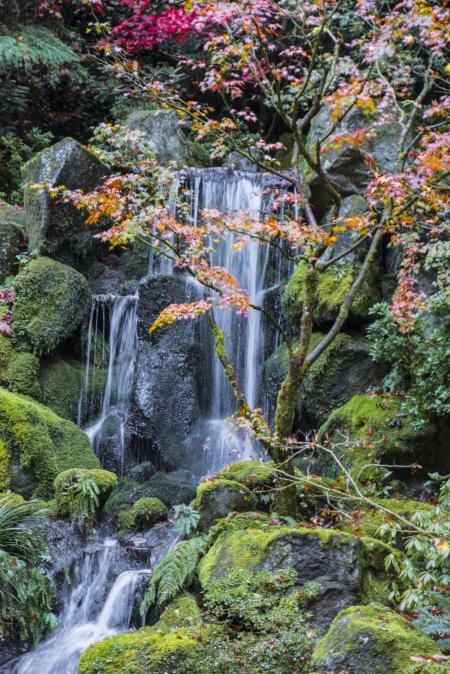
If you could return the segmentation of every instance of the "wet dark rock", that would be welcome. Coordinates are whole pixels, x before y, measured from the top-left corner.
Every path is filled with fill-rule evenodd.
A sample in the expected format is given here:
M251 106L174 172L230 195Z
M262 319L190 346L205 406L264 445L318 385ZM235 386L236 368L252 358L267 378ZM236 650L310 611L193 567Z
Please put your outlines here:
M401 134L401 126L397 119L393 118L387 119L377 126L375 133L370 133L361 147L353 147L345 144L322 155L322 163L323 167L340 193L345 196L360 192L368 182L371 174L370 169L364 162L364 155L369 154L374 158L381 173L394 171ZM314 148L317 140L325 136L335 123L331 120L329 106L324 106L314 118L308 135L307 144L310 150ZM355 107L337 128L336 133L350 132L373 125L377 118L372 115L368 116ZM310 184L316 202L324 202L329 201L329 196L321 193L322 189L316 177L310 176Z
M141 483L130 477L125 477L121 479L107 500L105 507L106 512L112 515L116 515L122 506L132 504L141 498L150 497L154 497L158 498L169 507L177 504L188 503L195 497L195 493L196 485L191 475L188 471L173 471L175 472L166 474L159 472L154 473L151 478Z
M71 138L66 138L41 152L23 166L25 216L24 226L29 240L30 249L43 254L50 254L68 262L86 256L94 244L93 229L86 226L85 221L86 215L78 211L70 204L59 203L49 195L48 189L34 188L31 185L44 183L50 187L64 186L70 189L92 190L108 172L108 168L92 153L79 143Z
M147 331L161 311L170 304L194 301L197 291L193 285L179 276L163 276L145 280L139 287L138 324L139 343L136 366L136 378L132 396L132 407L128 425L128 436L137 438L139 446L147 445L147 456L138 456L150 460L159 468L167 470L190 466L189 455L192 448L185 448L185 440L200 418L208 403L207 397L211 387L207 380L210 368L204 366L210 361L210 340L203 321L180 321L170 326L158 330L150 336Z
M129 472L130 477L135 480L139 483L144 483L152 477L155 473L156 469L152 463L148 461L133 466Z

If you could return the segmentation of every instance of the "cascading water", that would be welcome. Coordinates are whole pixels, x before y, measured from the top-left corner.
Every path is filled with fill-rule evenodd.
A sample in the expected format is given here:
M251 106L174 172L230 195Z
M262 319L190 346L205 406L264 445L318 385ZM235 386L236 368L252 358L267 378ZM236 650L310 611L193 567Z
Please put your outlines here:
M137 346L137 295L122 296L104 295L94 295L93 300L88 331L85 375L79 401L78 424L84 427L94 450L100 457L105 465L122 475L126 456L126 423L128 419L134 375ZM97 419L92 419L92 400L89 396L89 391L94 389L95 378L98 374L96 363L99 357L103 361L105 357L105 346L103 337L107 332L109 326L109 348L108 363L100 413Z
M90 644L130 628L133 610L136 599L136 590L140 577L150 574L150 570L130 570L123 572L112 582L112 574L122 551L114 539L107 539L100 544L93 544L88 547L75 567L71 585L66 582L63 592L63 610L59 618L59 628L31 653L18 659L6 666L4 674L76 674L80 655Z
M265 192L274 179L263 174L249 171L234 171L224 168L191 170L188 178L191 184L191 220L196 225L202 209L215 209L225 214L244 212L251 218L261 219L269 205ZM205 436L202 454L195 467L196 474L211 473L220 469L224 464L246 458L255 453L255 446L247 437L234 433L225 422L225 418L235 411L235 403L233 393L219 360L215 357L213 365L213 386L210 418L203 422L203 428L197 429L190 440ZM234 312L223 310L217 312L216 321L224 334L229 355L234 364L248 403L252 409L264 406L261 380L264 358L265 322L262 312L251 309L248 317L239 316ZM258 240L252 239L246 247L239 251L234 250L235 237L231 233L213 249L211 263L225 268L232 273L249 293L251 304L264 306L266 293L276 288L281 279L282 258L280 253L274 255L267 246L261 245Z

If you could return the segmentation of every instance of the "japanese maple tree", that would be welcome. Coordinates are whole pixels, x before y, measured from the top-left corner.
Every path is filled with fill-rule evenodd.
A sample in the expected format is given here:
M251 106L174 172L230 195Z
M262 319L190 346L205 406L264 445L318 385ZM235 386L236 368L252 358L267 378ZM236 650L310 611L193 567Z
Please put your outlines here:
M111 226L100 236L113 245L124 245L138 236L206 287L205 298L188 304L167 306L150 329L208 313L212 322L219 356L235 392L240 416L249 424L287 476L294 470L291 459L295 405L301 385L311 365L327 350L347 322L355 296L370 272L383 238L405 252L391 311L403 331L413 326L411 314L425 299L415 288L419 250L438 241L445 231L444 217L449 208L445 183L450 163L447 121L449 97L446 76L450 69L445 60L446 34L450 16L442 3L431 0L403 0L388 4L382 0L243 0L239 1L193 0L171 6L157 16L149 14L149 2L136 3L129 20L114 31L120 45L114 52L114 70L163 108L173 110L184 125L218 162L233 151L280 180L273 194L273 211L258 219L253 214L204 212L196 225L169 207L161 182L170 183L170 171L161 171L152 157L143 153L128 162L121 160L122 171L109 178L95 193L65 195L89 210L88 223L107 217ZM270 431L260 411L249 408L213 314L223 308L242 312L268 310L252 304L248 293L226 269L211 266L211 240L217 243L231 232L236 236L236 255L254 237L265 245L281 247L287 256L305 265L303 305L296 338L291 340L276 316L270 317L288 346L288 371L278 393L274 431ZM312 348L313 315L318 305L318 288L322 275L336 269L357 250L360 258L336 317L321 341ZM368 206L362 214L346 218L340 210L345 191L327 167L327 158L339 149L357 153L368 175L361 189ZM177 79L153 79L136 63L130 68L130 53L150 50L169 37L176 40ZM398 133L388 170L379 165L371 149L390 122L395 122ZM293 510L294 495L289 482L280 481L277 512ZM114 127L103 127L101 133L112 145L128 146ZM311 127L326 110L326 125L311 139ZM197 50L183 54L186 34L195 35ZM319 191L328 211L324 219L316 199ZM289 149L280 140L281 134L291 140ZM283 216L278 208L283 201Z

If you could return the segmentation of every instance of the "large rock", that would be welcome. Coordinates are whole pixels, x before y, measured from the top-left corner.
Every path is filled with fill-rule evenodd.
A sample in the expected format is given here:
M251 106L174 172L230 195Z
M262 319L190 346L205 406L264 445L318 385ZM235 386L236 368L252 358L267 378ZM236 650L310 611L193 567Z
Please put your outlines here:
M386 371L371 360L368 341L361 336L341 333L327 350L311 367L299 392L296 405L295 427L304 431L318 428L325 422L332 410L348 401L353 395L365 393L370 389L380 384ZM286 345L282 345L266 362L264 368L265 387L270 401L275 407L277 394L288 370L288 354ZM313 333L312 347L314 347L324 335L320 333Z
M207 531L216 520L226 517L231 512L244 512L254 510L257 504L257 499L254 493L242 483L228 479L215 479L201 483L197 489L196 497L192 504L195 509L199 512L200 518L200 527L203 531Z
M335 186L343 195L347 195L359 192L368 182L370 178L370 169L364 161L364 155L369 154L375 159L379 172L384 173L394 171L397 158L402 130L400 124L394 115L381 121L377 113L366 115L359 109L355 107L337 128L335 133L347 133L364 128L371 129L362 145L357 147L344 143L322 154L322 165ZM326 136L335 123L330 116L330 109L325 105L313 119L307 141L308 149L314 153L316 141ZM320 189L317 179L312 179L312 192L319 192L315 196L321 201Z
M23 177L25 185L24 199L25 211L25 228L31 250L37 251L41 254L50 254L65 260L78 259L88 253L93 244L93 231L89 229L85 223L86 215L78 211L70 204L59 203L50 196L48 188L36 188L32 185L46 184L50 188L63 185L67 188L89 191L95 188L102 177L108 173L108 168L97 157L78 142L70 138L66 138L41 152L23 166Z
M312 665L314 671L341 672L348 674L405 674L412 665L411 657L439 655L439 651L433 641L400 615L380 604L371 604L367 606L353 606L342 611L334 620L328 633L317 645L313 654Z
M343 302L360 269L360 263L344 260L320 273L317 291L317 300L314 312L314 324L320 327L332 323L337 317ZM381 299L379 275L379 270L373 265L356 292L349 313L347 324L354 326L369 322L369 309ZM307 266L303 260L292 275L282 297L282 307L283 317L291 328L298 334L304 301Z
M187 158L187 143L180 126L178 118L174 112L170 111L162 111L136 110L130 114L126 121L126 126L134 131L139 131L143 133L160 164L168 164L173 162L179 165L185 165Z
M210 341L206 332L202 332L203 321L180 321L170 326L158 330L150 336L147 331L162 310L170 304L188 302L194 299L194 287L181 278L172 275L146 279L139 287L138 328L139 343L136 366L136 379L133 392L131 413L128 426L129 434L136 439L137 446L147 447L148 458L160 468L171 469L190 466L191 447L185 447L185 440L199 420L203 411L207 409L207 396L210 389L205 379L210 369L205 364L211 362Z
M335 453L342 462L360 478L369 477L370 473L360 470L365 466L379 461L385 464L419 464L427 471L435 470L445 473L450 469L450 457L448 451L448 420L431 422L424 428L419 430L414 427L410 418L401 409L400 403L396 399L365 395L356 395L347 403L333 411L319 430L318 437L319 443L328 438L336 441ZM319 474L335 477L342 473L337 463L328 454L317 461L316 469ZM404 475L411 477L411 472L408 468ZM348 438L348 446L343 442Z
M153 474L151 478L143 482L139 482L135 479L126 476L120 480L117 486L110 495L106 504L106 510L109 514L117 515L122 508L134 503L143 498L157 498L170 507L177 504L188 503L195 497L195 484L193 478L187 471L181 470L165 474L158 472Z
M99 468L98 460L91 450L87 436L74 424L57 416L54 412L29 398L0 389L0 492L9 489L27 497L34 495L46 497L52 495L54 478L62 471L71 468Z
M300 587L308 581L317 582L321 588L312 606L315 624L322 628L328 625L334 616L343 608L362 601L384 600L386 596L384 569L384 558L390 549L382 543L371 538L353 536L333 530L315 529L298 529L286 527L274 527L258 528L247 522L247 529L238 527L222 533L200 563L199 576L202 587L206 588L211 579L222 577L235 567L275 571L281 568L294 568L297 572L297 582Z
M15 283L14 324L13 330L14 340L20 347L27 348L38 354L49 354L62 342L71 336L79 327L88 313L91 302L91 296L87 282L81 274L71 267L46 257L42 257L30 261L23 271L17 277Z
M24 238L23 231L23 211L16 208L5 203L0 204L0 284L7 277L15 274L17 263L16 257L20 251L20 245Z

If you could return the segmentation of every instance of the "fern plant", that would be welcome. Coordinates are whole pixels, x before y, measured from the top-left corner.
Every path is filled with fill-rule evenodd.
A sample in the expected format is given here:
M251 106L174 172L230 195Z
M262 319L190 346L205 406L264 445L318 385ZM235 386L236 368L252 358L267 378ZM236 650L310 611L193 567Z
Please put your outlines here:
M43 66L53 71L58 70L61 66L79 63L79 58L75 52L55 35L46 28L26 26L17 29L10 33L0 36L0 72L8 70L23 70L28 72L35 66Z
M40 538L36 531L37 518L44 517L48 512L41 501L36 500L15 504L8 495L0 499L0 550L25 561L34 561L38 555L42 547L42 543Z
M175 513L175 525L177 533L183 536L188 536L192 533L197 530L200 518L199 514L192 506L184 504L176 505L174 509Z
M419 617L413 622L422 632L436 640L438 647L445 652L450 652L450 598L448 594L441 594L436 591L433 595L433 606L426 607L419 610Z
M169 602L178 595L180 591L189 585L193 578L198 562L206 550L207 542L207 536L200 535L179 543L161 560L152 573L148 588L140 608L141 613L144 617L147 610L155 605L161 607Z

